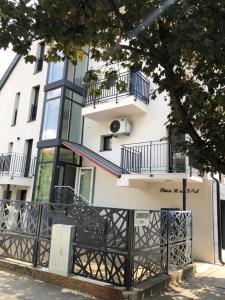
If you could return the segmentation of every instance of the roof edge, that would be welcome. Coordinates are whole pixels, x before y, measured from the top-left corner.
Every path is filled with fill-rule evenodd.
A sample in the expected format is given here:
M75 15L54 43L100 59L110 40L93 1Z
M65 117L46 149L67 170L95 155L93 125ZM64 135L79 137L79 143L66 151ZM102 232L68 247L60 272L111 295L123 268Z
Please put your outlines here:
M0 91L3 88L9 77L19 61L22 56L22 55L17 54L12 61L2 77L0 81Z

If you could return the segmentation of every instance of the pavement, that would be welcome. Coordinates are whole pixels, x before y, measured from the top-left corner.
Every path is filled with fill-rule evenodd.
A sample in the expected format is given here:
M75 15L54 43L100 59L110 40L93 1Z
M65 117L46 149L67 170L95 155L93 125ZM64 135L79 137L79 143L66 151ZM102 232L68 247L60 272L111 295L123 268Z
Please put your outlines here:
M196 263L197 270L196 275L189 280L182 282L178 284L174 284L172 285L158 296L151 299L155 300L194 300L198 299L207 300L217 300L221 299L225 300L225 266L214 265L202 263Z
M36 280L31 279L31 278L0 270L0 300L92 300L97 299L88 295L82 294L73 290L66 289L61 287L49 284Z

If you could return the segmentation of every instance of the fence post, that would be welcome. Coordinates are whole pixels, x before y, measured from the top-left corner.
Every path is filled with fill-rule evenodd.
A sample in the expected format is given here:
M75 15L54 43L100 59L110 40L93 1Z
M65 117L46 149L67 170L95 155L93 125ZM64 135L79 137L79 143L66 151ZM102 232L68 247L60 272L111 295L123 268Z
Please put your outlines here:
M167 262L166 269L166 273L169 274L170 266L170 255L169 251L170 239L170 218L171 220L170 216L170 212L168 209L167 214L166 221L167 225L166 229L167 227L167 255L166 264Z
M124 278L126 289L129 291L131 288L133 284L133 276L134 256L134 210L128 210L128 214L127 231L127 255L125 263L125 273L124 271L125 278Z
M33 261L33 266L36 267L37 267L38 256L39 248L39 239L40 235L41 223L42 217L43 205L39 203L38 206L38 218L37 222L36 237L34 242L34 246Z

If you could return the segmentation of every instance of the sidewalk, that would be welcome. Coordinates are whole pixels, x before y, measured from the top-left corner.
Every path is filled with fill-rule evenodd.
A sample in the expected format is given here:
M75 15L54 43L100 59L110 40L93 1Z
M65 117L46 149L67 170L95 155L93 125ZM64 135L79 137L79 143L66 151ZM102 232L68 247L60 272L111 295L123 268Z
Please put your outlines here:
M43 282L31 279L31 278L3 271L0 270L0 300L94 300L98 300L96 298L88 296L89 295L84 295L75 291L48 284Z
M215 300L221 299L225 300L225 266L212 265L203 263L197 263L197 272L195 276L188 281L184 282L177 285L172 285L164 292L157 296L152 299L156 300L192 300L190 299Z

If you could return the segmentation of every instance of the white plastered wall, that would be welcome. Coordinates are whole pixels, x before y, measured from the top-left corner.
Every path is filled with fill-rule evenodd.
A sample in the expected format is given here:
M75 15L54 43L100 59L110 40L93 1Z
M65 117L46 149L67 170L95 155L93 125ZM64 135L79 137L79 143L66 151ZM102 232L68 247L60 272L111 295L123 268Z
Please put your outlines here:
M44 63L42 71L34 74L35 64L25 63L24 59L21 58L14 69L0 92L0 142L0 153L7 153L8 149L9 143L13 141L13 152L21 154L25 153L25 141L33 138L33 143L32 156L36 157L37 153L37 147L36 147L39 137L40 127L43 107L44 93L44 86L46 81L47 69L47 63ZM17 183L17 178L12 179L8 176L8 184L13 185L12 189L12 199L15 199L16 191L17 187L21 190L23 189L27 189L27 200L31 200L31 193L33 182L31 178L28 186L26 177L22 183L20 178L20 185L16 187ZM37 115L36 120L32 122L28 122L30 111L32 88L39 85L40 85L40 90L39 94ZM15 97L18 92L20 93L20 98L17 119L16 126L11 126L12 122L15 102ZM34 43L31 48L30 55L36 55L38 43ZM1 196L1 189L0 194Z
M89 148L115 163L119 165L120 163L121 150L120 149L122 144L145 142L157 140L167 136L167 132L165 124L167 120L167 116L169 113L169 108L168 103L163 100L163 94L156 100L150 100L150 102L147 106L147 113L143 113L135 115L132 115L128 118L131 123L132 127L132 131L129 136L123 135L124 136L113 137L112 146L112 151L100 152L99 153L101 140L101 136L109 134L109 125L112 120L109 120L105 122L96 122L87 118L84 119L84 123L83 144ZM124 117L118 114L117 118Z

